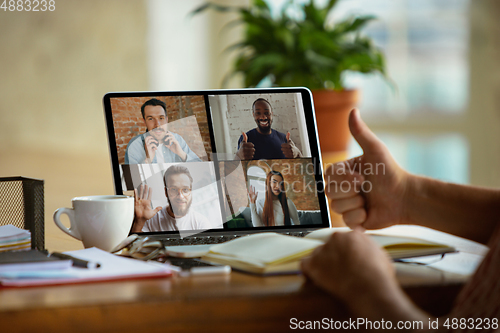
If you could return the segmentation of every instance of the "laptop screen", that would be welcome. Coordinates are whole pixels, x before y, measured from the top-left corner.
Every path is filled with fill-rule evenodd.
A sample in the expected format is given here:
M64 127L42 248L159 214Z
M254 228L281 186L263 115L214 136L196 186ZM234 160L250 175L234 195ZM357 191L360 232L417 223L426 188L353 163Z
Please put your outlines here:
M272 89L217 90L178 92L137 92L109 93L104 96L104 106L116 194L130 194L136 197L136 216L132 232L190 235L202 232L276 230L302 230L329 226L329 214L323 190L321 160L310 91L304 88L276 88Z

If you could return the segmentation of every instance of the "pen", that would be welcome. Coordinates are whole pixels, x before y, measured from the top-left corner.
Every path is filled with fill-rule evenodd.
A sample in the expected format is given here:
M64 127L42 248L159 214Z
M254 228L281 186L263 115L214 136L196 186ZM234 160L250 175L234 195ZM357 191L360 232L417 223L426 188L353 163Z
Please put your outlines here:
M67 259L72 260L73 264L73 266L85 268L99 268L101 265L99 263L91 262L73 257L69 255L57 252L55 252L50 255L51 256L62 259Z

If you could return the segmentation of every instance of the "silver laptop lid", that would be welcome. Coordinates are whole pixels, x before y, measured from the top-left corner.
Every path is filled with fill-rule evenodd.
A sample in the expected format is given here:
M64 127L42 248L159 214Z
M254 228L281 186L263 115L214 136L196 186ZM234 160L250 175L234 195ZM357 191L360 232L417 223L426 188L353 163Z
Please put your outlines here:
M171 92L118 92L106 94L103 100L115 189L116 194L136 194L136 220L133 231L148 234L189 236L201 233L208 235L226 233L250 233L267 230L280 232L310 230L329 226L329 213L322 180L322 166L311 93L307 88L276 88L268 89L216 90Z

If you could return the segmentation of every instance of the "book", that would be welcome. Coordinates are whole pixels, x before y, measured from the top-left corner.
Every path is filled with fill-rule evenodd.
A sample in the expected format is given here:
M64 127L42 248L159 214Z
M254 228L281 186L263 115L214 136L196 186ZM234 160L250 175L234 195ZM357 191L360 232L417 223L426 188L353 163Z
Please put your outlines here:
M47 256L46 253L36 250L30 250L26 251L16 251L0 252L0 273L13 272L43 270L52 270L69 268L72 264L72 260L63 260L56 258Z
M454 252L457 250L454 247L414 237L392 235L380 233L380 231L367 231L367 233L373 241L388 252L389 256L393 259L400 259L439 254ZM316 230L307 235L306 238L318 239L324 243L330 238L333 233L338 232L344 232L351 229L346 228L326 228Z
M311 254L314 249L327 241L334 232L344 231L348 228L326 228L314 231L302 238L275 233L259 233L235 239L225 243L212 246L202 259L210 262L229 265L238 270L251 273L265 275L298 273L300 269L300 263L301 259ZM384 235L369 235L377 244L385 249L391 258L398 259L435 254L454 252L454 248L449 246L415 238Z
M21 271L0 273L0 287L25 287L34 286L57 285L121 280L130 279L152 278L167 277L173 275L169 265L153 262L147 262L118 256L94 247L81 250L65 252L64 253L83 260L100 263L101 267L89 269L73 266L68 267L67 269L51 270L44 269L40 270Z
M29 231L15 227L15 226L10 224L8 225L0 226L0 252L15 250L29 250L31 247L31 235Z

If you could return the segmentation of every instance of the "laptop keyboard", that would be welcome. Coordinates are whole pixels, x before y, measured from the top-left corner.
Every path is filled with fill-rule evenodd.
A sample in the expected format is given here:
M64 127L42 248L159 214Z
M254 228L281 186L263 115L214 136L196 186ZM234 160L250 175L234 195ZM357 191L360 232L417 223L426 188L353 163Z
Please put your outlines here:
M164 246L192 245L205 244L216 244L223 243L240 237L249 236L247 235L221 235L219 236L197 236L181 238L166 238L161 240ZM301 231L295 232L285 232L281 234L283 234L298 237L302 237L306 236L309 232Z

